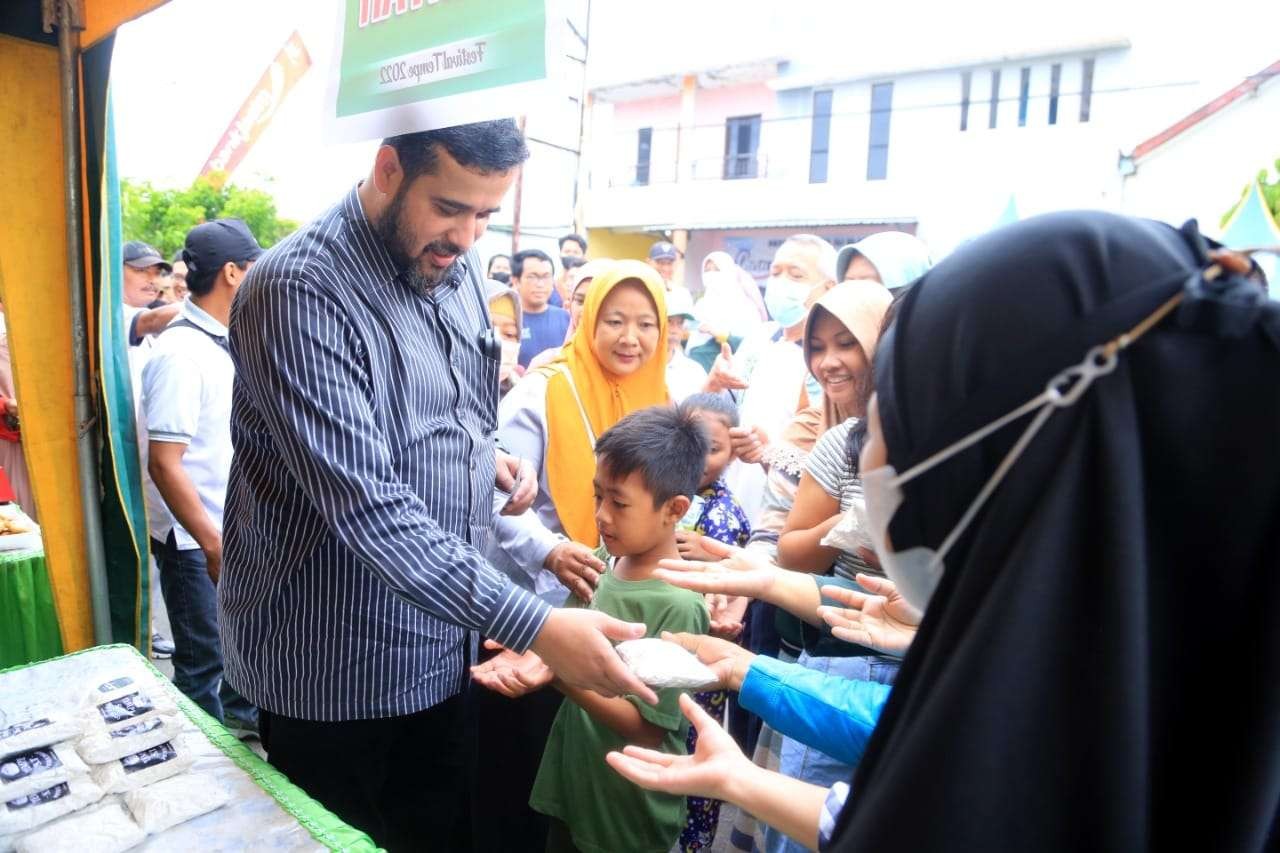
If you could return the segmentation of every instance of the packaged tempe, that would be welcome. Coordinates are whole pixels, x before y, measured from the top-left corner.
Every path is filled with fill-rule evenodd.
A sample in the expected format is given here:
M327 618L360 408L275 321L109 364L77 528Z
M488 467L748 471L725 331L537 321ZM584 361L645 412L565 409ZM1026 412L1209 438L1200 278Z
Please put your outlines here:
M97 802L103 797L103 791L87 776L78 776L70 780L22 797L0 802L0 839L31 829Z
M75 737L81 732L78 721L54 714L40 714L4 728L0 728L0 757L52 745Z
M194 773L181 775L140 788L124 795L125 802L134 819L147 834L159 833L219 808L230 800L229 792L216 777Z
M181 728L179 718L172 716L153 716L137 722L111 729L96 726L76 744L77 751L82 759L90 764L104 764L149 749L167 741L171 741L179 735Z
M194 753L189 743L181 738L168 741L151 748L93 768L92 775L95 782L107 793L124 793L163 780L182 772L190 767L194 761Z
M0 802L5 802L47 789L77 776L84 776L89 770L68 742L6 756L0 760Z
M145 834L116 799L94 808L45 825L17 839L15 845L16 853L49 853L53 851L92 851L96 853L120 853L138 844L145 838Z
M126 676L98 685L91 691L83 716L83 723L87 734L105 729L109 731L132 726L159 716L172 715L177 712L176 706L157 684L144 689L131 677Z

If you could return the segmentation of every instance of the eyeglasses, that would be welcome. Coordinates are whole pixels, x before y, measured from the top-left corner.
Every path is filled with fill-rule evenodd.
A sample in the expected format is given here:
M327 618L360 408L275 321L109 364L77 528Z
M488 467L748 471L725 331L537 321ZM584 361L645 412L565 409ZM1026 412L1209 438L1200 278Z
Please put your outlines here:
M555 276L551 273L540 274L530 273L526 273L520 277L522 281L543 282L551 282Z

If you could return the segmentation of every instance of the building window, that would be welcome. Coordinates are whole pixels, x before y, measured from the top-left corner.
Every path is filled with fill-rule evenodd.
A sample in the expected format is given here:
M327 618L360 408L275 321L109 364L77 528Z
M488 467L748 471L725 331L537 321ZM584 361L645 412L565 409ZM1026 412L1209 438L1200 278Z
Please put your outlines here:
M972 78L972 71L962 72L961 87L961 106L960 129L962 132L968 130L968 120L971 94Z
M998 68L991 71L991 87L989 113L989 128L993 129L997 127L1001 71Z
M639 128L638 138L637 160L635 174L635 185L648 185L650 178L651 146L652 138L652 127Z
M754 178L758 176L758 151L761 121L760 115L729 118L726 122L725 158L723 178L728 179Z
M809 179L811 183L826 182L828 173L828 163L832 94L831 90L822 90L813 92L813 107Z
M1082 70L1080 113L1080 123L1087 123L1090 119L1094 71L1094 58L1083 59Z
M879 180L887 178L887 166L893 87L892 82L873 85L871 91L870 133L868 153L867 180Z
M1029 99L1030 79L1031 71L1030 67L1023 67L1021 71L1019 97L1018 126L1022 127L1026 125L1029 105Z
M1051 67L1051 74L1049 104L1049 113L1048 124L1054 126L1057 122L1059 97L1060 93L1061 63L1054 63Z

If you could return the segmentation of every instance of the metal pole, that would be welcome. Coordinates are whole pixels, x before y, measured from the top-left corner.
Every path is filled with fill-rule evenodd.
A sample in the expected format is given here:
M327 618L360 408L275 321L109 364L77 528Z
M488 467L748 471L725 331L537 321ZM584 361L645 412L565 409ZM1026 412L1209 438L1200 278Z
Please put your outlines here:
M583 169L583 155L587 109L588 89L588 68L590 48L591 0L587 0L585 27L583 42L582 85L580 90L579 109L579 125L578 144L573 189L573 229L575 233L583 234L584 230L582 213L583 209L580 198L580 186Z
M57 0L57 11L67 253L71 307L73 363L75 374L74 410L77 427L77 456L85 542L85 553L89 579L95 644L112 642L107 581L101 523L96 433L88 346L83 243L82 239L83 201L81 192L79 59L80 55L79 34L74 24L71 0Z
M525 164L518 166L518 170L515 187L513 205L513 220L511 240L511 253L513 257L519 250L519 244L522 200L523 182L523 172ZM519 130L523 137L526 125L526 116L521 116L518 121Z

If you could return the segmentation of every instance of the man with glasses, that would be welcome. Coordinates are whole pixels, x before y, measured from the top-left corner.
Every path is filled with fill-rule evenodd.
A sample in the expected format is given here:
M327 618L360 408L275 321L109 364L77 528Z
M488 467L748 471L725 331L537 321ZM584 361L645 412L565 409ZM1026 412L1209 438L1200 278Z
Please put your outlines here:
M549 303L554 289L554 271L552 259L544 252L537 250L526 250L516 253L512 259L512 284L522 300L523 330L518 362L525 369L535 356L548 349L559 347L563 344L569 323L569 313Z

